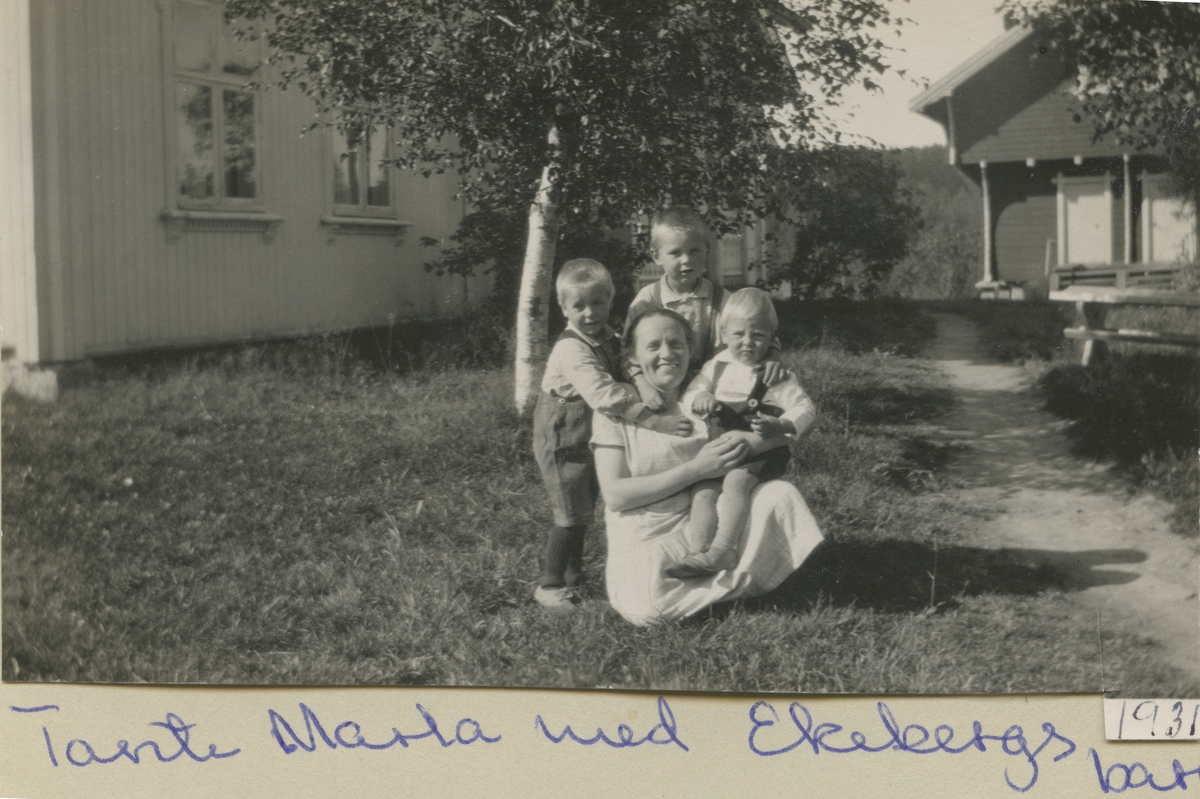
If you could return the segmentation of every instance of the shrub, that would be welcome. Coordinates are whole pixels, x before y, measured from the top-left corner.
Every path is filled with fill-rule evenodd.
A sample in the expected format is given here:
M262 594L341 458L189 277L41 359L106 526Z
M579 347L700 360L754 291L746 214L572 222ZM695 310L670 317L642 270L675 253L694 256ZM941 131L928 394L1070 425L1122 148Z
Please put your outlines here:
M968 302L970 315L979 324L981 340L993 356L1002 362L1036 359L1049 360L1064 352L1064 328L1068 325L1073 311L1065 303L1032 301L1018 302L994 302L974 300Z
M512 323L511 312L489 300L467 316L446 320L420 320L298 337L181 349L149 351L101 357L72 366L64 372L69 386L86 384L97 380L120 379L134 375L158 382L184 371L215 370L231 378L250 370L266 370L294 376L349 379L358 382L372 376L418 372L438 372L456 369L489 369L501 367L509 362Z
M805 301L795 299L779 304L780 327L778 335L785 349L813 346L840 348L852 354L878 352L882 354L913 356L936 334L936 323L932 317L919 311L912 303L893 299L862 300L836 299Z
M1097 457L1113 458L1123 463L1137 463L1146 455L1160 455L1175 449L1194 450L1200 438L1198 427L1200 362L1193 356L1139 353L1132 355L1117 354L1086 367L1072 364L1054 367L1041 377L1039 387L1046 399L1046 407L1056 414L1075 421L1069 432L1079 452Z

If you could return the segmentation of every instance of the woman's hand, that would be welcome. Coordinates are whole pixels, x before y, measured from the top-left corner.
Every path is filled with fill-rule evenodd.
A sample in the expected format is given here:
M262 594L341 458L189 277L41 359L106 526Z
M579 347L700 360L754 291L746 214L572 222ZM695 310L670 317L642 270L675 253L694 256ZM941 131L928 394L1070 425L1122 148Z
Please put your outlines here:
M684 437L691 436L694 428L691 419L681 415L669 416L650 413L643 419L639 418L638 424L646 428L663 434Z
M785 380L792 377L792 373L787 368L778 361L762 361L755 369L755 371L762 370L762 382L767 384L767 389L773 389Z
M697 473L697 480L710 479L722 476L743 463L749 455L750 449L743 437L730 434L726 434L707 443L697 454L690 463Z
M771 388L792 377L792 373L778 361L768 360L763 360L755 369L755 371L761 371L764 384L769 388Z

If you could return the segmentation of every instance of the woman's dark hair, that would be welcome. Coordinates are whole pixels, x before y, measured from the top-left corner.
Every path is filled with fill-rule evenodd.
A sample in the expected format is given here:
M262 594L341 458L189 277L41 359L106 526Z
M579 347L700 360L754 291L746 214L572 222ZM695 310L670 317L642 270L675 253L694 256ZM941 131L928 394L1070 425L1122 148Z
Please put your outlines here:
M659 308L652 308L645 311L633 319L628 326L622 343L626 353L632 354L636 338L635 334L637 329L643 320L656 317L664 317L674 320L680 324L683 329L685 337L689 350L689 354L696 351L695 335L690 325L684 317L672 310Z

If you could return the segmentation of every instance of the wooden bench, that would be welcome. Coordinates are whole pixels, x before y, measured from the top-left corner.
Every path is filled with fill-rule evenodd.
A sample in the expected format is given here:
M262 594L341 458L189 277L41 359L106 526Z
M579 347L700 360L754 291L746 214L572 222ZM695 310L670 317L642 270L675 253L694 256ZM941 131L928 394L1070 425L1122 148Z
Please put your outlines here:
M1105 328L1104 324L1107 309L1114 305L1142 305L1200 308L1200 293L1160 290L1151 288L1083 285L1076 284L1049 294L1050 300L1076 303L1079 326L1063 330L1066 338L1084 341L1082 360L1084 366L1104 352L1108 341L1200 347L1200 334Z

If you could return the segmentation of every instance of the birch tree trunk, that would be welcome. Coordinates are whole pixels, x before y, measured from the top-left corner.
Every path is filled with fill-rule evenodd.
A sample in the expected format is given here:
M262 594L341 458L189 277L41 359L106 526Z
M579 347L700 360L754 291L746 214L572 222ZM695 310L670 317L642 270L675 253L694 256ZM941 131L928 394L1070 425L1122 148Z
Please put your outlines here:
M531 408L538 393L548 351L548 304L550 300L550 278L553 269L559 226L557 203L557 184L560 173L562 156L557 125L551 127L547 140L550 159L543 171L536 197L530 207L527 245L522 268L517 311L515 353L515 403L518 413L524 414Z

